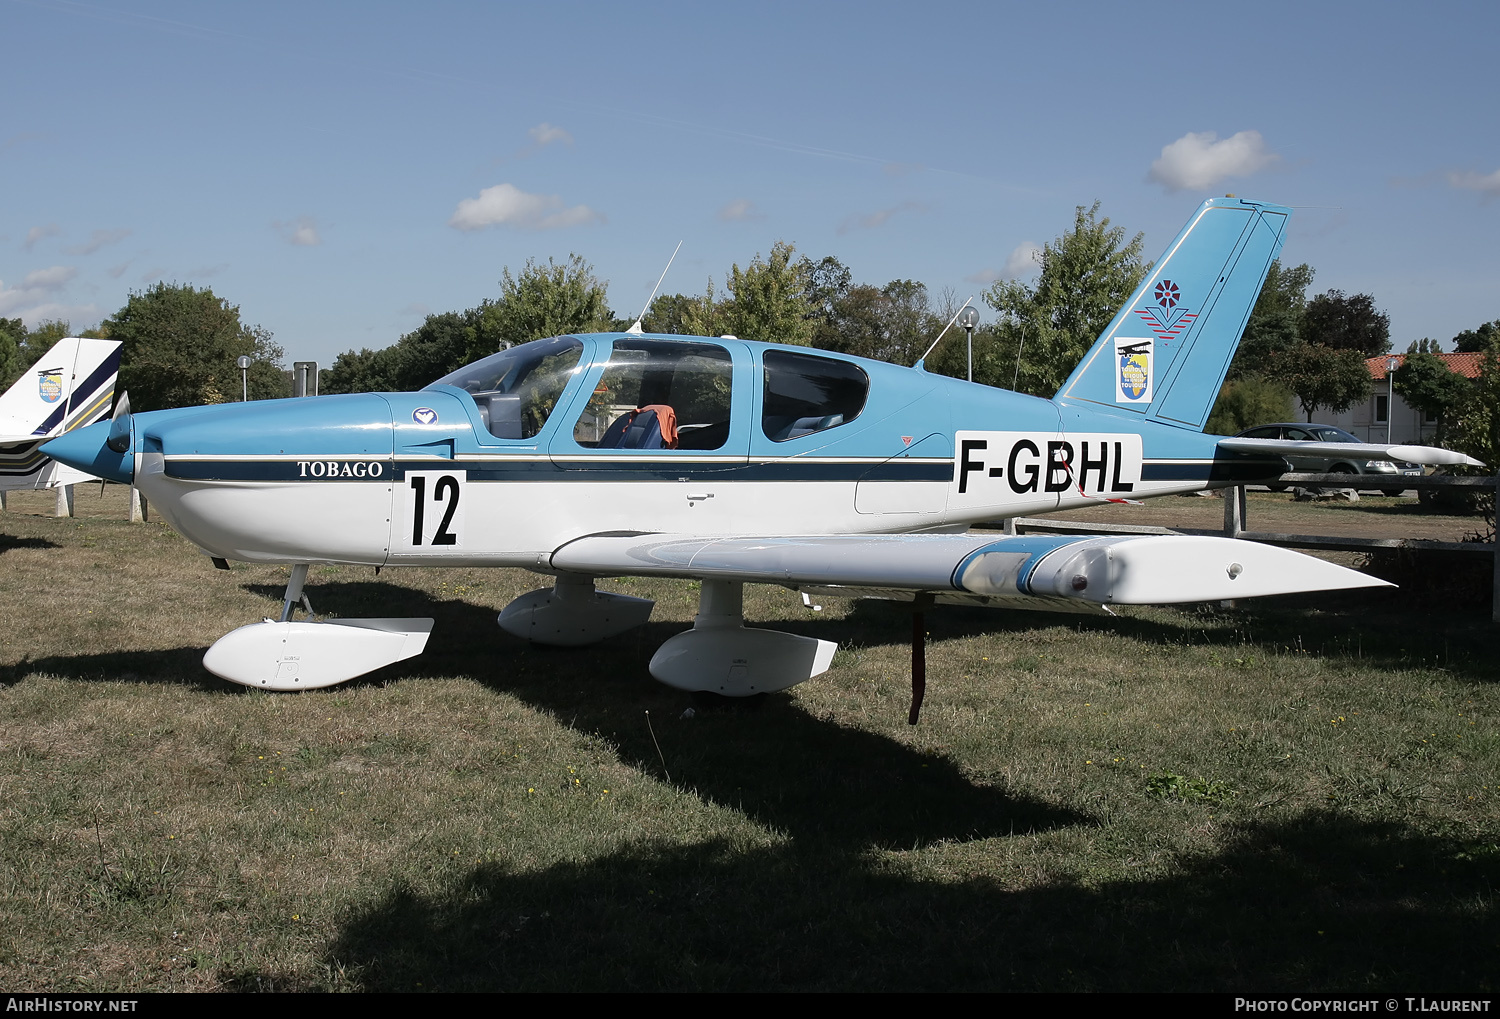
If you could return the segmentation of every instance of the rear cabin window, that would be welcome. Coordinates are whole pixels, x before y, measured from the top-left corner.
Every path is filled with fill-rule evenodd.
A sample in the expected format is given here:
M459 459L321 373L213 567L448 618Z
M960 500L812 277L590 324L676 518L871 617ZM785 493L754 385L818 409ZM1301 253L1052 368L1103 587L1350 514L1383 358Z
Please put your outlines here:
M867 374L859 367L848 362L813 355L769 349L763 356L765 385L762 421L763 433L773 441L786 441L833 428L853 420L860 414L868 396L869 383Z
M524 343L479 360L434 382L464 389L473 399L487 430L500 439L530 439L540 432L578 366L583 347L581 341L572 337L559 337Z
M610 361L574 426L574 440L582 447L604 449L717 450L727 443L730 430L732 363L728 350L713 344L649 340L619 340L614 342Z

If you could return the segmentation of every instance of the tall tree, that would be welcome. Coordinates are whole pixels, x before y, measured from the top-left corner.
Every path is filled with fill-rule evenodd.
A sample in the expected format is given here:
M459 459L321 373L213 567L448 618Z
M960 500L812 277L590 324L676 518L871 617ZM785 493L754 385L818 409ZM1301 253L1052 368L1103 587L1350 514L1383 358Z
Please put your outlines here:
M742 339L807 346L813 335L812 306L808 293L808 279L803 263L793 263L794 246L778 240L767 258L758 254L745 269L734 263L726 283L727 296L718 311L725 331Z
M1445 435L1448 417L1453 408L1462 402L1472 386L1466 378L1454 372L1435 353L1418 351L1407 354L1402 364L1391 378L1392 388L1411 406L1439 419L1439 436Z
M1345 295L1341 290L1331 290L1309 300L1301 321L1301 334L1306 341L1333 349L1356 351L1363 357L1377 356L1390 351L1388 315L1375 309L1373 297L1368 294Z
M1356 350L1340 350L1317 344L1301 343L1277 356L1274 362L1276 377L1295 393L1309 423L1316 408L1323 406L1340 413L1369 395L1371 378L1363 357Z
M894 280L882 287L852 283L852 273L831 255L817 264L803 258L801 265L807 279L812 331L810 344L817 347L909 366L924 352L934 317L925 285L912 280Z
M1484 352L1500 347L1500 319L1482 324L1475 329L1461 331L1453 339L1456 352Z
M451 312L431 315L413 332L403 335L395 345L379 350L346 351L322 377L322 391L328 393L383 391L401 392L418 390L467 363L471 350L477 346L479 309L472 309L463 313Z
M1039 395L1050 395L1060 386L1151 267L1141 259L1142 234L1125 243L1125 230L1098 216L1100 201L1089 208L1076 207L1074 228L1044 247L1035 284L1028 286L1016 280L996 282L985 295L985 301L1001 315L998 330L1019 354L1018 389ZM995 365L1001 378L984 380L990 384L1009 385L1010 376L1003 365Z
M480 305L475 323L475 348L469 352L471 358L490 354L511 345L563 334L606 330L614 324L607 300L607 284L596 277L592 266L577 254L572 254L566 263L559 264L549 258L545 266L530 258L519 274L513 276L507 266L502 272L499 299L485 301Z
M123 341L119 388L129 390L133 409L145 410L233 401L241 396L241 374L236 362L241 355L252 357L247 384L252 400L290 395L290 384L281 365L285 353L272 340L272 333L258 326L247 326L240 321L239 308L214 295L210 289L160 282L148 290L131 293L125 306L104 324L109 338Z
M1263 376L1276 356L1302 341L1301 322L1307 305L1306 292L1314 277L1314 271L1306 262L1290 268L1283 267L1278 259L1272 262L1264 284L1248 321L1227 378L1234 381Z

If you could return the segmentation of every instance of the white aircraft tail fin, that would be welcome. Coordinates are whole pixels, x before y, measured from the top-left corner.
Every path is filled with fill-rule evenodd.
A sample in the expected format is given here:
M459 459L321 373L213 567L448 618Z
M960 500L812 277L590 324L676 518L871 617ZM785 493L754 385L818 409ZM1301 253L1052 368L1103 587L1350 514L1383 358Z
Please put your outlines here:
M60 340L0 397L0 489L42 488L88 480L91 476L57 463L39 451L40 443L108 416L113 399L121 358L120 341L68 337Z

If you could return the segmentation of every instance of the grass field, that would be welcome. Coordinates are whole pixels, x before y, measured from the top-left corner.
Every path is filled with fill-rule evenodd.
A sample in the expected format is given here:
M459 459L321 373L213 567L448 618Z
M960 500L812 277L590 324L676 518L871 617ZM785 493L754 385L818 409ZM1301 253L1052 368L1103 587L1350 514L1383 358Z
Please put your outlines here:
M622 579L600 585L658 599L645 629L585 650L534 649L498 630L494 613L542 579L517 571L313 569L308 592L318 610L343 615L433 615L438 621L427 655L342 687L282 696L231 686L202 671L201 654L223 632L277 611L285 569L238 566L224 574L160 523L126 524L123 490L78 488L79 519L52 519L50 495L13 496L0 522L0 583L7 611L0 655L0 986L7 990L514 990L695 989L1359 991L1373 993L1494 993L1500 968L1500 670L1487 606L1380 591L1266 600L1229 609L1127 609L1116 619L930 610L929 687L921 725L907 727L909 615L896 605L833 602L815 614L781 588L747 588L750 622L841 641L832 672L783 694L730 703L682 694L651 681L645 666L658 644L690 623L697 596L692 584ZM1361 527L1381 518L1380 499L1333 511ZM1222 513L1214 500L1162 500L1163 513ZM1269 495L1250 510L1253 527L1285 502Z

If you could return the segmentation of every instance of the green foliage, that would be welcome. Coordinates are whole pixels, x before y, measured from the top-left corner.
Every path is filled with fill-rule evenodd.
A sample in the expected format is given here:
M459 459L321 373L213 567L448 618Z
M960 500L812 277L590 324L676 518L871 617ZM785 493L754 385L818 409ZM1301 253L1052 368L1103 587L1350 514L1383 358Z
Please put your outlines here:
M811 346L911 366L942 326L931 311L926 286L913 280L894 280L882 287L852 283L852 273L835 258L830 256L815 264L806 259L800 263L808 283L807 291L812 308Z
M803 262L793 263L794 246L778 240L767 259L758 254L744 270L734 263L726 283L727 296L718 310L723 332L748 340L807 346L813 334L807 276Z
M642 321L643 330L647 332L681 335L691 333L686 324L691 311L700 299L681 294L664 294L656 297L651 303L648 311Z
M1253 309L1227 377L1231 381L1262 376L1275 357L1302 342L1300 326L1307 303L1305 293L1316 273L1306 262L1291 268L1284 268L1278 259L1272 262L1260 295Z
M1467 454L1490 465L1500 464L1500 359L1494 351L1484 353L1479 376L1463 391L1462 397L1450 407L1444 441L1448 447Z
M1423 338L1422 340L1411 343L1408 348L1407 353L1426 353L1437 354L1443 352L1441 345L1438 341L1427 338Z
M475 349L470 350L470 360L531 340L572 333L602 331L611 328L614 322L607 303L607 284L597 279L592 266L577 254L572 254L565 264L557 264L550 257L544 267L530 258L519 275L513 277L508 267L503 270L500 282L501 293L498 300L487 300L480 305L475 326Z
M1357 351L1362 357L1378 356L1390 350L1388 315L1375 309L1372 295L1366 294L1345 295L1341 290L1331 290L1309 301L1302 317L1301 330L1304 339L1311 343L1337 350Z
M20 319L0 319L0 392L7 390L27 367L23 359L22 350L26 334L25 326Z
M1500 319L1482 324L1475 329L1462 331L1453 338L1455 352L1483 352L1495 350L1500 344Z
M1256 425L1290 419L1292 411L1292 394L1285 386L1271 379L1252 377L1224 382L1205 428L1206 432L1223 435L1233 434Z
M1282 353L1272 363L1275 377L1283 382L1297 398L1309 422L1318 407L1326 407L1336 412L1342 412L1369 395L1370 376L1361 353L1355 350L1336 349L1314 343L1301 343Z
M472 309L463 313L452 312L429 316L417 330L405 335L395 345L376 351L366 349L341 353L331 368L322 375L322 391L326 393L376 392L402 392L418 390L472 360L470 353L479 343L481 310Z
M1150 266L1141 260L1141 233L1126 243L1124 228L1110 227L1110 219L1098 217L1099 201L1089 208L1077 206L1074 228L1044 247L1040 271L1032 287L1017 281L997 281L985 295L986 302L1002 315L997 331L1001 350L985 351L1000 356L986 358L986 374L982 377L976 362L976 381L1008 386L1012 374L1004 364L1008 350L1019 351L1018 387L1022 391L1045 396L1055 392L1103 331L1121 305L1137 287Z
M516 344L557 335L608 330L616 325L608 309L606 285L595 277L591 266L575 253L562 265L550 260L543 266L530 259L520 273L513 277L508 267L502 271L500 296L465 311L429 315L421 326L388 348L343 352L323 377L323 392L416 391L471 361Z
M1417 351L1406 355L1404 362L1391 378L1391 386L1409 405L1439 419L1440 434L1445 428L1445 423L1450 411L1463 400L1471 387L1468 380L1454 372L1433 353Z
M281 364L285 354L265 328L241 324L238 308L213 294L210 289L160 282L146 291L131 293L126 305L104 324L110 338L123 341L120 388L129 391L134 410L146 410L234 401L241 397L241 373L236 363L240 355L253 358L248 374L249 398L261 399L290 396L290 385Z
M1186 802L1204 802L1224 804L1230 801L1237 793L1228 783L1220 780L1208 781L1201 778L1189 779L1177 773L1164 772L1147 778L1146 794L1153 799L1174 799Z

